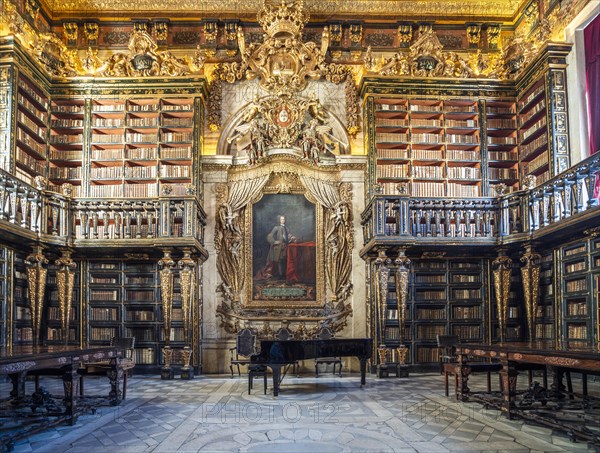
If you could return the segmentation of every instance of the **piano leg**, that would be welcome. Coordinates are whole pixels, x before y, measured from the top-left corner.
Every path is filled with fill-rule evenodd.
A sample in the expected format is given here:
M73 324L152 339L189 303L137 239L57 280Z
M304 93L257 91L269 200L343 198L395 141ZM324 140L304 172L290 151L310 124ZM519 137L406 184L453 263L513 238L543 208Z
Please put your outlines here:
M281 371L281 365L271 364L267 365L271 368L273 377L273 394L275 397L278 396L279 392L280 377Z
M360 359L360 363L361 383L361 387L366 384L366 374L367 358L365 357L361 357Z

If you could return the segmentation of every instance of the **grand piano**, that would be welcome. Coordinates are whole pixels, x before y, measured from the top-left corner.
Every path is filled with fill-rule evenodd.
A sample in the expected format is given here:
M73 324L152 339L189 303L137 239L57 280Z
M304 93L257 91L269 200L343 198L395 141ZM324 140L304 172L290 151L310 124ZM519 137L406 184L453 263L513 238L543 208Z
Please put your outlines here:
M260 344L261 353L251 356L251 362L257 364L263 364L271 368L273 377L273 395L278 397L281 374L281 368L300 360L313 359L323 357L356 357L360 360L361 386L366 384L366 362L371 356L373 340L368 338L332 338L334 339L290 340L283 341L275 340L262 340Z

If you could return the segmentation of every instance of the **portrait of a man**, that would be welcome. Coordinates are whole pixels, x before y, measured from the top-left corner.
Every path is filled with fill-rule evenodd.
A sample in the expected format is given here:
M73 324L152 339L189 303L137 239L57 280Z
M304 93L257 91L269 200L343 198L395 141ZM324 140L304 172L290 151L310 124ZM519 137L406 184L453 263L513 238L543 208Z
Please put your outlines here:
M252 214L253 234L252 238L253 250L253 300L314 300L316 280L316 246L315 237L316 223L315 206L302 195L290 194L268 194L253 206Z

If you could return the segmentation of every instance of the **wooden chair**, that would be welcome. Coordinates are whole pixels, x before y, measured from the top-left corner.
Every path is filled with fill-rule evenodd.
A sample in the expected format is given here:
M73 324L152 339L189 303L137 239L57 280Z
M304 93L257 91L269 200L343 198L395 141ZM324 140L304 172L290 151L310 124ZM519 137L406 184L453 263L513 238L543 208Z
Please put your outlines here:
M333 366L333 374L335 374L336 366L339 366L339 377L343 377L341 373L343 363L341 357L321 357L315 359L315 371L317 378L319 374L319 365L323 364L327 365L332 364ZM334 335L330 328L324 326L320 328L316 336L316 339L326 340L330 339L334 337Z
M437 335L436 338L439 351L440 374L445 373L444 363L453 363L457 362L456 347L459 343L459 339L458 336L452 335L451 336Z
M257 354L257 347L256 349L257 337L255 331L249 328L243 328L236 336L236 346L229 349L230 353L230 366L231 378L233 378L233 366L237 367L238 374L241 378L240 365L244 365L249 366L251 362L250 358L252 355Z
M276 340L283 341L293 340L294 336L293 332L286 326L281 326L276 332L274 337ZM292 373L297 376L298 374L299 362L295 361L292 365Z
M126 392L128 375L130 374L135 366L134 348L135 342L135 337L113 337L111 340L111 346L116 346L124 349L124 354L120 365L123 372L123 380L122 399L126 399ZM111 367L109 360L104 362L88 363L81 367L77 371L80 377L80 396L84 396L84 378L87 376L105 376Z

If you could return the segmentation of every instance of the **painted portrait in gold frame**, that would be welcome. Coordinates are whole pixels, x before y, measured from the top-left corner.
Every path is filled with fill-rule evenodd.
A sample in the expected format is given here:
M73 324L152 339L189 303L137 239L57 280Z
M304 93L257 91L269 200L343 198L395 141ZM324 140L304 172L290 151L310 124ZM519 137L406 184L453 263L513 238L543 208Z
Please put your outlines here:
M252 258L246 261L246 305L253 307L294 308L322 305L324 300L324 278L322 228L322 207L305 192L285 193L269 193L268 186L264 193L246 211L246 225L250 226L245 243L248 248L246 256Z

